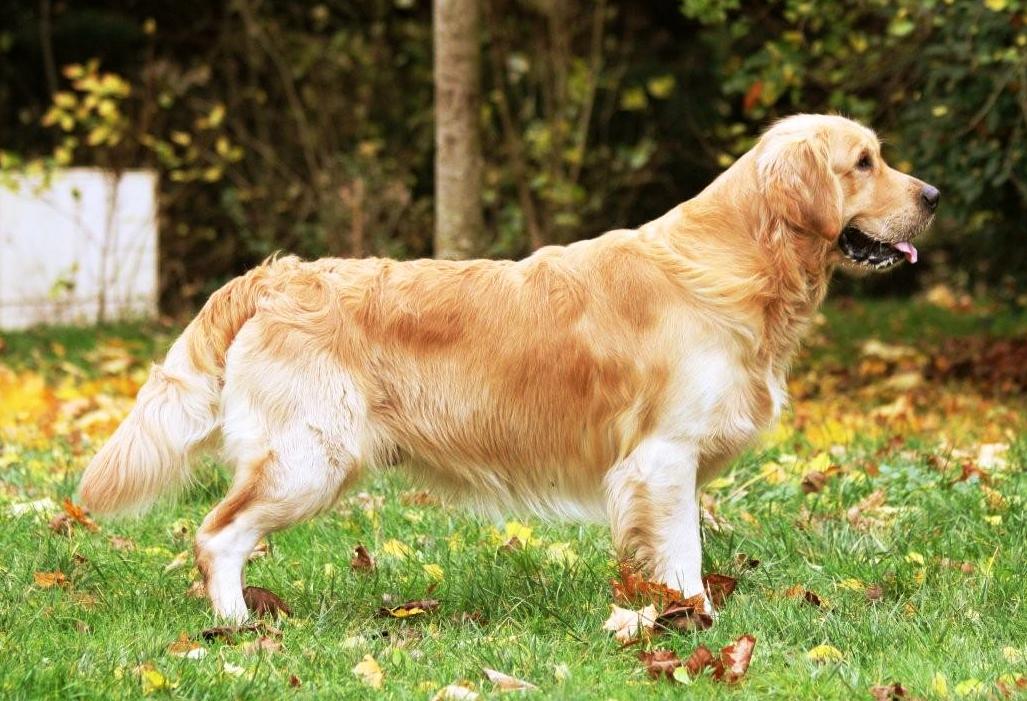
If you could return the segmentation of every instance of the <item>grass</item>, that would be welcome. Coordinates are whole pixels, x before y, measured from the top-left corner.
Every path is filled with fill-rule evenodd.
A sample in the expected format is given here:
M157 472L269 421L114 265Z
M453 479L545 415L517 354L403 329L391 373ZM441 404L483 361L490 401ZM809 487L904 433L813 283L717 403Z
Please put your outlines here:
M196 574L192 564L164 571L178 553L191 550L191 532L227 487L227 476L213 463L202 468L198 487L138 520L105 521L97 534L78 527L70 537L50 532L46 516L11 516L9 504L70 496L90 449L56 432L51 441L17 443L21 426L7 426L0 486L0 693L5 698L137 698L144 693L184 698L430 698L440 687L467 679L485 698L498 696L480 670L495 668L540 686L534 698L767 698L868 699L873 685L899 682L917 697L938 698L995 694L998 679L1027 673L1027 610L1022 593L1027 552L1027 477L1022 398L989 399L970 386L930 387L931 406L956 396L973 429L942 438L936 424L898 426L865 418L893 397L860 390L844 405L797 404L796 413L846 427L841 439L825 441L790 417L762 448L744 456L709 491L727 528L705 530L704 569L738 576L740 584L709 631L668 633L624 650L601 627L610 610L614 565L607 529L597 525L549 524L521 518L533 535L523 550L502 550L504 524L484 523L454 507L422 502L399 472L370 476L325 516L270 537L269 554L249 564L247 582L269 588L287 599L295 615L280 622L282 650L253 656L222 640L204 644L207 656L194 660L172 656L168 644L216 624L205 601L185 595ZM814 382L821 364L850 357L865 337L914 344L927 352L939 338L991 330L1006 334L1027 328L1023 315L953 314L919 304L876 302L826 310L826 322L796 377ZM166 332L131 325L95 333L68 330L9 335L1 363L60 382L62 370L54 355L89 372L90 351L113 338L137 356L152 357L167 340ZM751 666L743 681L731 687L702 676L686 688L674 682L649 679L636 657L640 647L664 647L686 656L700 643L717 650L744 633L758 639ZM959 481L960 467L985 441L1010 443L1005 467L985 469L985 477ZM382 602L419 599L429 592L442 603L436 612L404 620L379 618ZM370 653L386 675L381 690L365 686L350 670ZM805 494L801 474L826 462L836 465L823 491ZM348 562L358 542L376 554L379 566L371 574L352 571ZM847 517L848 511L878 489L886 495L885 507L860 513L871 525ZM817 664L806 652L824 643L840 650L842 660ZM34 582L35 572L65 572L67 586L44 588ZM136 667L149 663L168 688L145 688ZM826 604L819 608L786 594L795 584L817 593ZM570 564L550 547L565 542L577 558ZM112 536L131 539L135 550L115 549ZM394 540L410 548L405 557L390 556ZM741 570L739 554L760 560L757 567ZM870 585L882 587L880 602L866 597Z

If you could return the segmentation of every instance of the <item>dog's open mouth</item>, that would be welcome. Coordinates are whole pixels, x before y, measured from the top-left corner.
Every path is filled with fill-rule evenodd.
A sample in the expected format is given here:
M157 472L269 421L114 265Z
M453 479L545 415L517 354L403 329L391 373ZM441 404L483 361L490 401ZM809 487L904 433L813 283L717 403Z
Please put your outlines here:
M839 248L849 260L860 266L876 270L887 268L898 263L904 258L912 264L916 264L918 257L918 252L916 248L911 242L905 241L893 244L877 240L862 231L854 226L849 225L842 232L838 241Z

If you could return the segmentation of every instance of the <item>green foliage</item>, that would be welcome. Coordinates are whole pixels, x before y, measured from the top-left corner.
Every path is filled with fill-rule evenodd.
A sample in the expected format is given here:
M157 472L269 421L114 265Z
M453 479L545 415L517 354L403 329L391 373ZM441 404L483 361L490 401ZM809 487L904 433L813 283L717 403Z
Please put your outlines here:
M944 194L938 238L956 271L957 280L991 279L1027 269L1027 254L1020 243L1027 196L1027 4L1013 0L948 0L883 2L779 0L733 9L730 2L685 2L684 12L709 24L703 36L716 55L724 95L732 101L731 117L716 132L731 154L741 154L770 119L798 111L833 111L856 117L877 128L885 139L891 162L940 187Z

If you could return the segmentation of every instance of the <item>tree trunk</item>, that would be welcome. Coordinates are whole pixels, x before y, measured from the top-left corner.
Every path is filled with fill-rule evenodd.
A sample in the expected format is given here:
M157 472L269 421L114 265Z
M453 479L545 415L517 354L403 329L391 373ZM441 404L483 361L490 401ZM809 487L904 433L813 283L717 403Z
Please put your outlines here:
M480 0L434 0L434 66L436 142L435 171L435 254L437 258L457 259L468 258L483 252L484 228L482 213L482 154L479 130L480 100L480 36L479 32Z

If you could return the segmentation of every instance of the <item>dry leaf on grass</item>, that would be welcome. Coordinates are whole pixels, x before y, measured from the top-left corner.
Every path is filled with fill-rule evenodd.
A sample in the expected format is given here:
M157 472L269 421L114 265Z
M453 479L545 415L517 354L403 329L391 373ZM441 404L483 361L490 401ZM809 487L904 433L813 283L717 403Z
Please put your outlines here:
M359 663L353 667L352 672L362 683L375 689L381 689L384 681L384 672L372 655L366 654Z
M475 701L479 698L479 694L468 687L457 684L451 684L442 688L432 697L431 701Z
M721 649L720 658L715 658L709 649L701 643L686 660L682 661L672 650L658 650L644 652L639 655L649 675L654 678L665 677L669 679L679 679L679 668L684 670L688 677L695 678L701 674L708 668L712 670L712 675L715 680L730 684L739 681L745 674L749 666L756 642L752 635L745 635Z
M375 560L368 550L362 544L358 544L355 548L353 557L350 562L351 569L356 571L369 572L374 570L376 566Z
M889 685L876 685L869 690L874 701L901 701L906 699L906 691L902 685L897 682Z
M632 610L613 605L611 615L603 625L603 629L614 633L615 640L623 644L628 644L634 642L642 631L651 631L656 624L657 614L656 608L651 605L647 606L640 610Z
M611 580L615 602L620 604L633 605L641 603L652 604L658 607L663 607L672 601L684 599L683 593L664 584L648 580L643 576L629 563L620 563L619 568L619 578Z
M756 642L753 635L744 635L731 644L722 648L719 664L715 665L714 678L729 683L735 683L744 676L749 666Z
M35 584L41 588L49 588L66 586L68 582L66 575L60 570L50 572L38 571L33 574Z
M705 597L700 594L687 599L671 601L656 617L656 623L663 627L681 631L686 630L706 630L713 626L713 617L705 611Z
M716 608L722 607L728 597L734 592L737 587L737 579L731 576L715 573L709 573L703 577L704 588L709 595L712 605Z
M120 536L114 535L110 539L111 545L115 550L126 551L134 551L136 547L135 543L131 539Z
M662 676L673 679L675 670L683 665L683 663L675 652L668 650L656 649L658 650L644 651L639 654L639 658L642 662L650 677L656 679Z
M196 660L201 659L206 656L207 650L198 643L190 639L188 635L183 632L175 642L171 643L168 647L168 653L174 656Z
M378 615L384 617L403 618L407 618L428 613L437 610L440 604L438 600L430 599L420 599L406 602L397 606L391 607L383 607L378 610Z
M62 503L63 512L53 517L49 523L50 529L62 535L70 535L76 525L81 526L92 532L97 532L101 529L88 514L87 510L75 504L71 500L66 498Z
M262 636L257 639L246 643L241 647L242 653L250 655L257 655L262 653L266 653L270 654L278 651L282 649L282 642L266 636Z
M217 626L203 630L200 635L204 640L211 641L217 639L221 639L230 644L234 644L235 636L243 633L258 632L268 636L281 636L281 631L269 625L262 621L248 624L229 626Z
M274 617L278 617L282 615L291 616L292 612L290 608L282 599L272 592L260 587L248 586L243 589L243 597L247 607L254 615L259 616L268 615Z
M493 669L483 668L483 671L489 680L501 691L524 691L537 690L538 687L526 681L511 676Z

